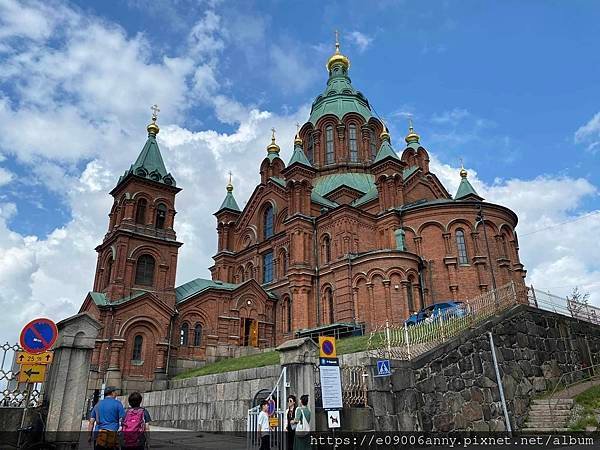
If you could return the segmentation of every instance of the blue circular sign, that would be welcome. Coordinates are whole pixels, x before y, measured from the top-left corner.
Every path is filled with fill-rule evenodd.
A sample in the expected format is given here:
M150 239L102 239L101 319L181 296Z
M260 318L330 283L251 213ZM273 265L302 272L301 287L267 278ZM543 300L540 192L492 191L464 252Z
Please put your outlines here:
M43 318L38 318L28 323L23 329L20 336L20 343L22 348L29 353L42 353L52 347L58 336L58 331L55 323L49 319Z
M323 342L322 347L323 353L327 355L331 355L332 354L334 349L333 344L331 341L327 340Z
M268 399L268 405L267 414L270 416L274 414L276 408L276 404L274 400L271 398L272 399Z

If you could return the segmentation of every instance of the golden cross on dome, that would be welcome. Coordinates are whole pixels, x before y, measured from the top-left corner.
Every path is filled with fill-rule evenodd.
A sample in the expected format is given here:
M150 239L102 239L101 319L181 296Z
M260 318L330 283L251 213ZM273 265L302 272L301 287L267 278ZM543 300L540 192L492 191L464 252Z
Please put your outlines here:
M275 139L275 135L276 129L274 128L271 129L272 133L272 140L274 143Z
M408 118L409 125L409 129L411 132L414 128L413 127L413 123L412 118L410 115Z
M230 171L228 172L229 176L229 184L232 184L232 172Z
M464 169L463 158L461 157L462 158L458 158L460 159L461 167L463 169Z
M152 114L152 120L155 121L157 120L158 116L158 112L160 112L160 110L157 104L155 104L149 109L151 109L153 113Z
M340 47L339 37L339 33L337 29L335 31L335 39L336 53L339 53Z
M299 133L300 125L297 121L296 125L297 129L297 133Z

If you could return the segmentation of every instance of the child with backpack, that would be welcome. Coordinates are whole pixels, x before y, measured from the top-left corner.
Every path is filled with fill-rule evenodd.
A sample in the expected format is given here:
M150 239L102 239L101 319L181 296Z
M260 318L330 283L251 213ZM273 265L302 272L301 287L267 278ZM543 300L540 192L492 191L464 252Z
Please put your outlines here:
M149 431L149 423L151 419L150 415L146 409L140 406L142 401L142 395L138 392L134 392L128 396L128 402L130 406L126 413L122 423L122 448L132 450L143 450L148 448L147 432Z

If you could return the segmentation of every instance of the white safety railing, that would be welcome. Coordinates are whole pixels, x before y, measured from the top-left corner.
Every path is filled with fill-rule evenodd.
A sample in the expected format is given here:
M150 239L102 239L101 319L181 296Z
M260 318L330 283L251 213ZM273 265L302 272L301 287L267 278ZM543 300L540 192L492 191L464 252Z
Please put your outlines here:
M413 325L406 323L399 325L392 325L387 322L372 330L369 337L368 348L373 357L407 360L414 358L436 347L461 332L519 303L519 299L525 297L520 295L514 283L511 282L493 291L488 292L469 300L465 301L462 307L445 311L436 316Z
M600 308L584 303L576 301L572 299L560 297L556 295L536 289L532 286L528 292L528 296L529 304L537 308L553 312L596 324L600 324Z

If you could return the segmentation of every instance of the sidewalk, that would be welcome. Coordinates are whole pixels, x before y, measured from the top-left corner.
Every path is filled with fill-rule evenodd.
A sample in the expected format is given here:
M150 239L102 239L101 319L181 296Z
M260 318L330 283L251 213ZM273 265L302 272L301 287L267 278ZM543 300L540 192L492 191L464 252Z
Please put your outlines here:
M151 425L151 430L149 436L149 440L152 449L192 449L215 450L246 450L246 436L237 436L232 433L213 433L155 426ZM83 438L80 442L80 449L92 448L87 443L87 433L88 421L84 420L82 423Z

